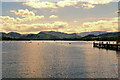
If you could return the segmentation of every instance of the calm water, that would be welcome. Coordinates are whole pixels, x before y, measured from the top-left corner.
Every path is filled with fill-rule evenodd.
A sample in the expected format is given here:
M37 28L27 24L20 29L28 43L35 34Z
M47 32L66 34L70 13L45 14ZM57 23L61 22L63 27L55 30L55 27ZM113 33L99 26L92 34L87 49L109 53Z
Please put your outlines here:
M92 42L80 42L60 41L31 41L33 42L27 41L4 41L2 45L3 45L3 67L2 65L3 69L2 70L3 78L54 78L52 77L59 78L117 78L118 76L118 54L119 52L109 50L94 48L92 46Z

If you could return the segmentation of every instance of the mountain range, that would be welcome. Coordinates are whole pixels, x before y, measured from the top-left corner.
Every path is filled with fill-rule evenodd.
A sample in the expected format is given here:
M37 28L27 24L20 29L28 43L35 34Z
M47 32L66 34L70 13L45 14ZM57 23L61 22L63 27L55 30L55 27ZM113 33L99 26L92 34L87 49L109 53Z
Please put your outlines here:
M61 39L59 40L66 39L89 39L95 37L93 38L98 37L118 37L119 36L120 38L119 34L120 36L120 32L111 32L99 31L87 32L79 33L75 33L69 34L61 32L49 31L41 31L43 32L39 32L38 34L22 34L15 32L3 33L5 32L0 32L0 35L3 40L12 40L16 39L20 40L18 39L31 40L57 40Z
M82 37L84 37L88 35L96 35L96 36L101 34L108 33L105 31L91 31L93 32L88 32L76 33Z
M69 34L60 32L48 31L43 31L45 32L40 32L37 34L22 34L14 32L7 33L1 32L1 35L0 36L3 38L15 38L28 39L71 39L69 38L73 39L77 38L81 38L82 37L76 34L77 33Z

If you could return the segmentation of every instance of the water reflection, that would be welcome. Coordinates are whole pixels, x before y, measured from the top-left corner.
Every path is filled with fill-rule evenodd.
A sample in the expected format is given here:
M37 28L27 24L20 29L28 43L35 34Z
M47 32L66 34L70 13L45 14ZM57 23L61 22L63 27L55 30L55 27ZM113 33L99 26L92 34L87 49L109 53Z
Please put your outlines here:
M114 78L118 77L118 59L116 56L116 52L114 51L102 49L93 48L92 46L92 42L66 42L60 41L56 42L48 41L38 41L26 42L22 41L16 42L6 41L8 42L3 43L3 77L6 78L47 78L51 77L60 78Z
M44 64L43 66L44 62L43 58L44 58L42 53L44 53L43 50L44 52L44 48L43 47L45 46L41 46L37 47L39 46L35 43L31 43L33 44L27 44L27 47L26 45L27 48L21 48L19 51L22 53L18 56L20 56L19 59L20 63L19 64L20 68L19 69L19 73L20 73L22 77L27 78L25 77L30 77L34 78L38 76L35 75L39 74L39 76L42 76L42 72L44 71ZM23 44L20 44L21 47Z

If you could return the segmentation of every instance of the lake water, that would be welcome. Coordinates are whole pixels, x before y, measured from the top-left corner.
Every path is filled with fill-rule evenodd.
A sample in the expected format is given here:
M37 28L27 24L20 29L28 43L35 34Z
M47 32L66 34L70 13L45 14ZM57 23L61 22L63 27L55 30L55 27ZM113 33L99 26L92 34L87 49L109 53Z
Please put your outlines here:
M3 78L117 78L118 76L118 52L110 50L101 49L95 48L92 47L92 42L68 41L3 41L2 52L2 59L3 63L2 64L2 74Z

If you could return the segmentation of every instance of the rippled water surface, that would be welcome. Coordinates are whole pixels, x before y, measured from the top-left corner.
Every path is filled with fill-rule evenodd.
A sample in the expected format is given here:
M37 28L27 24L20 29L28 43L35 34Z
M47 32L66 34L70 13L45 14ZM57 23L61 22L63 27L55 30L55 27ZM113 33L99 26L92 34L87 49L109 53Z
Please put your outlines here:
M3 69L3 78L49 78L53 77L58 78L117 78L118 76L118 52L109 50L94 48L92 46L92 42L85 42L73 41L75 42L69 41L4 41L2 45L3 45Z

